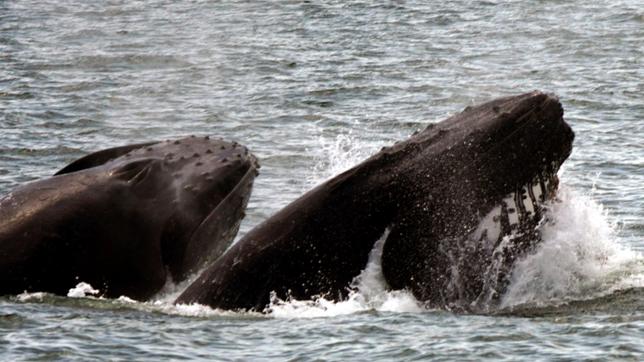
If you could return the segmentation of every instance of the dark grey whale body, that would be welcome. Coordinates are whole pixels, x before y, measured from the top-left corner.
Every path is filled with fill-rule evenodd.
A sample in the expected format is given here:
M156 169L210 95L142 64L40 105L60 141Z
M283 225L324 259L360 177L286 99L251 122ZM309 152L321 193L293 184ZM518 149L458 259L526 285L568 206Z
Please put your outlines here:
M556 172L571 151L574 134L563 118L563 108L555 97L538 91L526 94L498 99L466 110L426 129L407 140L385 149L360 164L313 189L252 230L216 261L177 299L176 303L198 303L224 309L264 309L269 303L271 293L280 298L309 299L317 295L336 300L346 297L351 282L365 266L375 241L388 231L382 258L383 274L391 289L408 289L420 300L434 307L469 307L495 299L503 288L514 259L526 253L540 239L535 227L542 216L542 205L556 190Z
M96 152L71 163L52 177L22 186L0 199L0 295L20 293L24 291L40 291L63 294L80 281L89 283L107 297L126 296L137 299L146 299L161 289L169 276L175 281L180 281L220 255L230 244L237 232L258 167L255 157L240 145L206 137L190 137L178 140L124 146Z

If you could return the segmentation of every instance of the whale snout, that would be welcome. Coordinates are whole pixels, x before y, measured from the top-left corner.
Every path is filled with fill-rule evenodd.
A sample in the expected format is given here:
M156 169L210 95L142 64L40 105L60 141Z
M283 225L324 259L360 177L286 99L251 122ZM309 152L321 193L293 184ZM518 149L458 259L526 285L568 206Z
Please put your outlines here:
M181 280L204 264L220 255L236 235L252 190L253 181L258 174L259 164L256 157L244 146L236 142L231 142L206 136L202 137L192 136L176 140L166 141L131 152L126 158L133 160L140 158L162 159L163 165L162 173L149 184L151 188L162 179L168 190L167 200L169 216L163 228L162 243L164 262L169 266L169 270L175 280Z

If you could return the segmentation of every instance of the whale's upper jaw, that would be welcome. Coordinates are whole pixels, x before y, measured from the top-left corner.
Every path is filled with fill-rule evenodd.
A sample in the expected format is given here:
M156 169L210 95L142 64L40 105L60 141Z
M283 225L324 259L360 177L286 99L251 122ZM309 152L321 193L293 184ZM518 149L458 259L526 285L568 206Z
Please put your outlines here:
M488 189L502 187L501 194L505 195L518 185L525 185L542 171L555 172L571 152L574 135L570 128L563 119L563 109L559 101L555 96L536 91L517 96L502 98L473 107L468 107L462 112L425 130L409 141L424 145L421 157L431 154L455 165L445 175L476 184Z

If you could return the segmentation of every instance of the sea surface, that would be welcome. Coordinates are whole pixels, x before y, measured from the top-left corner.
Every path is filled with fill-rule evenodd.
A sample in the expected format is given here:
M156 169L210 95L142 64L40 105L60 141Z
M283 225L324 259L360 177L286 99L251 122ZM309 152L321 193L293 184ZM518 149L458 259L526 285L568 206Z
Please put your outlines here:
M38 293L0 298L0 360L138 360L193 359L255 361L362 360L642 360L644 350L644 3L640 0L556 1L313 1L0 1L0 195L32 180L47 177L74 159L98 149L151 140L167 139L191 134L216 136L246 144L262 163L240 236L318 183L355 164L381 148L471 105L498 97L537 89L557 93L565 109L565 117L576 132L574 151L561 170L560 201L550 210L554 222L544 230L545 240L536 252L518 263L500 308L485 315L458 314L448 311L423 309L408 293L387 291L379 271L378 249L354 286L355 291L347 301L275 301L266 314L224 312L197 305L172 306L171 301L187 286L170 284L150 302L141 304L125 298L110 300L95 297L89 285L70 286L69 298Z

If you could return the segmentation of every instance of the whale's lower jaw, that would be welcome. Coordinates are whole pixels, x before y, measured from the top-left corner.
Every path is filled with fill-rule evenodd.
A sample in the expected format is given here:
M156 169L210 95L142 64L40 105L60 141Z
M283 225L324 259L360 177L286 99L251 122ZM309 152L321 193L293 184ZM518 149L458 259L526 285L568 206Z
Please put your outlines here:
M543 223L548 202L555 199L559 181L556 174L544 171L536 176L529 182L507 195L490 211L481 219L474 232L463 238L446 242L444 247L451 262L449 283L443 295L445 305L452 309L480 312L486 312L497 304L508 285L515 262L530 253L541 240L540 227Z

